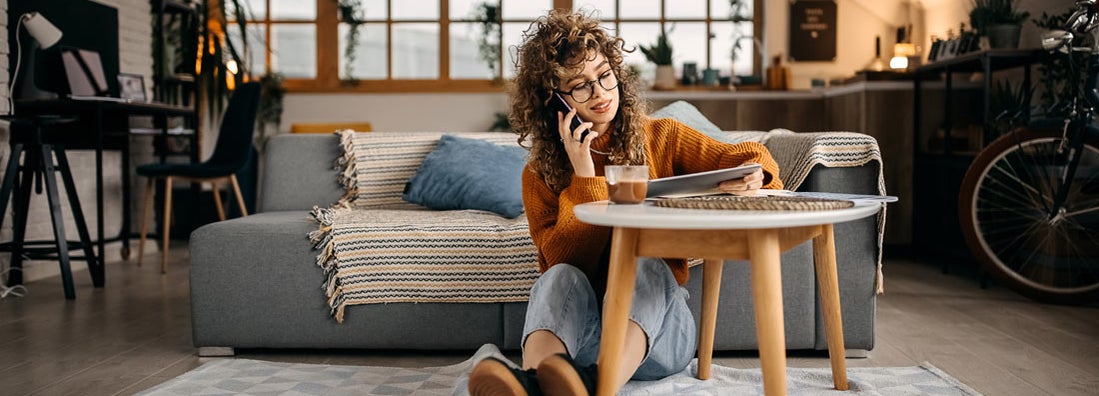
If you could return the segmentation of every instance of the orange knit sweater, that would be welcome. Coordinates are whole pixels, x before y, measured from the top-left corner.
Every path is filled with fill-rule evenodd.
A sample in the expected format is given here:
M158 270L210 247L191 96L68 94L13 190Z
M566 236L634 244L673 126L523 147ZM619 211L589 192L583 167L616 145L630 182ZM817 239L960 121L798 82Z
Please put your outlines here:
M576 218L572 209L575 205L607 199L608 195L602 168L610 163L605 156L592 153L597 177L583 177L573 176L569 186L557 195L528 165L522 175L523 200L532 238L537 248L540 270L544 272L554 264L568 263L580 268L600 295L605 289L610 242L611 228L583 223ZM646 152L650 179L732 167L748 162L761 163L765 174L764 189L782 189L782 183L778 178L778 166L766 148L761 144L753 142L730 144L719 142L673 119L652 119L647 123L644 131L647 135ZM680 285L686 283L689 274L686 259L667 259L668 264ZM595 150L606 151L607 139L600 139L591 145Z

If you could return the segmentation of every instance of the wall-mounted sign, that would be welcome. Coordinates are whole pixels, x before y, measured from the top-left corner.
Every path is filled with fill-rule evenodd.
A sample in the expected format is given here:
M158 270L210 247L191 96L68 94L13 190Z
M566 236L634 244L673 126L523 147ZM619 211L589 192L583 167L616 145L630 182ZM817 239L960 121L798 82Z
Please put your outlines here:
M834 61L836 57L837 29L837 3L833 0L792 0L790 8L789 56L792 61Z

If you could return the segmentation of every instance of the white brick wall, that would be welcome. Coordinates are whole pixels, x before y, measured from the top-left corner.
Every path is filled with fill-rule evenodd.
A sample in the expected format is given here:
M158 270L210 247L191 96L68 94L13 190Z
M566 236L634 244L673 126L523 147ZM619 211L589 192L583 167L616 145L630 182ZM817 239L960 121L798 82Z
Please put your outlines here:
M116 7L119 11L120 71L146 76L147 90L151 90L152 61L151 52L152 32L149 0L97 0L101 3ZM82 209L87 220L90 233L95 237L97 225L95 211L95 157L92 151L69 151L67 155L73 172ZM119 153L107 151L103 156L104 182L104 220L105 234L110 237L117 235L121 225L121 161ZM32 198L26 236L30 240L53 239L53 232L46 198L43 194ZM3 38L0 42L0 78L6 89L0 89L1 110L7 108L9 69L7 54L12 50L9 46L7 36L7 12L9 0L0 0L0 34ZM58 274L57 261L25 262L25 280L31 280ZM151 161L151 148L146 138L135 138L132 145L132 166ZM131 201L134 224L138 222L140 214L141 190L145 182L131 175L133 193ZM0 126L0 173L9 157L7 125ZM77 241L78 235L66 200L62 203L66 227L66 238ZM11 202L4 216L3 227L0 231L0 241L11 241L12 235ZM121 243L108 244L105 254L107 261L118 260ZM6 268L10 262L10 254L0 252L0 268ZM76 275L77 282L87 282L87 275L82 272ZM85 268L84 262L73 261L73 270ZM65 197L64 187L59 185L61 197ZM136 252L136 240L132 248Z

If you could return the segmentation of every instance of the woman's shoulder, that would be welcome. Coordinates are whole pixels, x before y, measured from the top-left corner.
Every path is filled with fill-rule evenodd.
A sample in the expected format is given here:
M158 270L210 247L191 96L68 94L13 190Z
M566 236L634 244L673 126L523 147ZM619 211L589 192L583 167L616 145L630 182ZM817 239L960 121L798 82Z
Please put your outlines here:
M683 124L674 118L654 118L650 116L646 116L646 128L651 130L666 131L673 131Z
M645 129L646 133L650 139L664 139L675 134L683 124L672 118L653 118L649 116L646 116Z

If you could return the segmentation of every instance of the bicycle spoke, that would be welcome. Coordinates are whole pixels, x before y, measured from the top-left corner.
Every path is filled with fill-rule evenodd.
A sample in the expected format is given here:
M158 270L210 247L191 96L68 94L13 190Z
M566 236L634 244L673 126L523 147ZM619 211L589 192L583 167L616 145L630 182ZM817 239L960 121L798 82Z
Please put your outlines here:
M1013 188L1013 184L1026 190L1029 190L1041 197L1041 194L1025 183L1013 174L1010 174L1000 169L1000 173L1010 181L1014 181L1016 183L1007 183L1002 180L1004 178L995 176L990 171L986 176L987 184L995 183L1004 187L1002 188L995 188L997 195L1006 198L1015 198L1010 201L1015 203L1020 207L1033 208L1035 203L1041 203L1044 208L1049 206L1044 204L1045 200L1036 198L1031 194L1026 194L1017 188ZM981 188L982 192L995 189L989 184L988 188ZM986 194L979 194L981 196L985 198Z
M1049 193L1051 189L1047 178L1036 175L1037 170L1043 169L1041 164L1037 162L1037 155L1030 152L1040 150L1036 143L1025 146L1019 146L1017 150L1010 154L1004 156L1004 161L1011 169L1013 173L1026 176L1032 183L1025 183L1020 180L1018 184L1027 186L1027 190L1031 192L1039 197L1044 198L1040 202L1047 213L1050 211L1052 203L1052 194ZM1015 169L1012 159L1008 157L1014 157L1014 160L1020 162L1021 171ZM1029 184L1036 184L1041 190L1032 186Z
M1071 212L1066 212L1063 217L1072 217L1096 211L1099 211L1099 206L1093 206L1092 208L1079 210ZM1097 203L1099 203L1099 200L1096 200Z
M1010 179L1014 181L1017 186L1022 188L1023 190L1031 192L1033 194L1041 196L1042 194L1034 188L1034 187L1018 178L1019 172L1015 170L1010 161L1005 158L1004 160L998 162L992 169L1002 173ZM986 175L986 177L992 177L991 169ZM1007 187L1007 182L1003 184ZM1027 198L1032 198L1031 196L1027 196Z

